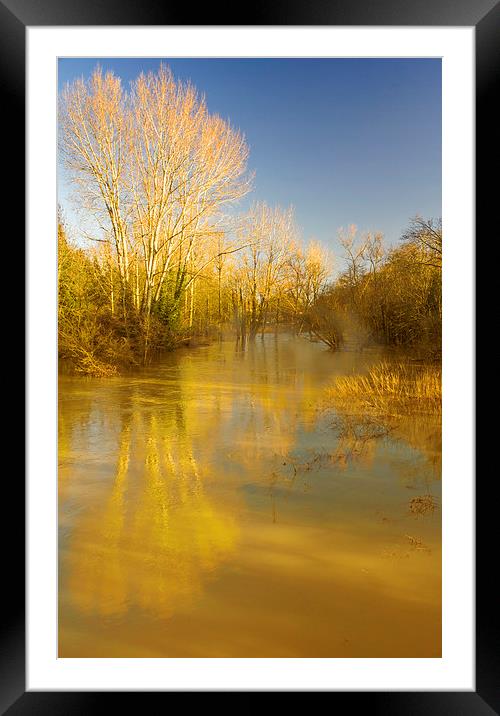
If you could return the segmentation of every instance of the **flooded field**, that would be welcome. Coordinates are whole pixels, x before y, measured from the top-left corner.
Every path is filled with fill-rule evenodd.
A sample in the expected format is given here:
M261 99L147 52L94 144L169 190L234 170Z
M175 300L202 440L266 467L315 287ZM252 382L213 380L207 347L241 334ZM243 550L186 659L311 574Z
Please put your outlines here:
M440 425L430 416L414 415L386 426L360 427L329 409L325 397L336 376L362 373L381 357L374 353L332 352L303 338L267 335L245 346L228 341L168 354L159 364L134 374L103 379L60 376L59 387L59 657L436 657L441 655L441 576Z

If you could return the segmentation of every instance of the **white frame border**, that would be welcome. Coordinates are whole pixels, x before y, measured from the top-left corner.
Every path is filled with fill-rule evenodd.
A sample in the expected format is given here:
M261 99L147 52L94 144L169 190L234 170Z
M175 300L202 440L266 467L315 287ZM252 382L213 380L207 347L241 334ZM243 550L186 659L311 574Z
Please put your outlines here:
M27 28L27 376L28 390L27 515L27 691L52 690L328 690L357 691L457 690L474 691L474 581L473 348L474 192L474 28L322 27L110 27ZM56 61L58 56L129 57L443 57L443 214L444 248L443 301L443 653L442 659L125 659L57 658L57 504L54 485L57 473L56 424L57 419L56 232Z

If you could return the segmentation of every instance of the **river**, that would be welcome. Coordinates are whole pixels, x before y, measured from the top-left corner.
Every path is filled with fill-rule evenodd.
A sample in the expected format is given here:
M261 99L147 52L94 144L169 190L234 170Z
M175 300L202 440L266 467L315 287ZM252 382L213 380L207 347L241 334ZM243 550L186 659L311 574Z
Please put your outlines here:
M379 435L346 436L333 411L325 409L325 390L336 376L362 372L381 357L374 353L332 352L303 338L267 335L243 347L231 340L169 354L158 364L129 375L103 379L63 376L59 378L59 657L437 657L441 655L441 537L439 429L423 415ZM432 509L426 512L411 510L412 498L432 499Z

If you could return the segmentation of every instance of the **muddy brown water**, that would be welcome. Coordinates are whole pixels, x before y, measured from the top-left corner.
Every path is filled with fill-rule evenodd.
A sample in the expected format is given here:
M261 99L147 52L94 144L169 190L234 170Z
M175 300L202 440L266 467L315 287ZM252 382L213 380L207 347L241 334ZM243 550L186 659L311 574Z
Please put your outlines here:
M303 338L270 335L244 346L228 341L169 354L159 364L132 375L102 379L61 376L59 382L59 657L435 657L441 655L441 538L439 426L419 415L382 434L357 440L343 433L333 411L324 409L325 390L337 376L363 372L381 357L375 353L332 352ZM421 514L410 509L412 498L423 496L434 508Z

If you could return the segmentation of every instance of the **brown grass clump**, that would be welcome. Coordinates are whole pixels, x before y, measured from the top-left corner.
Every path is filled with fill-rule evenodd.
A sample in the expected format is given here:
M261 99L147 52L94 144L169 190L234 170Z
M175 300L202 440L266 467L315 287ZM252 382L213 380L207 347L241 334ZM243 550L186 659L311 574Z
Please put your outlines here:
M434 512L437 506L436 498L429 494L425 494L427 495L418 496L411 499L409 505L410 512L415 515L420 516L424 516L430 514Z
M345 412L354 411L383 416L396 416L420 413L439 415L441 411L441 366L432 364L424 365L415 365L407 363L389 364L384 362L370 370L367 375L338 377L328 396L336 407Z

